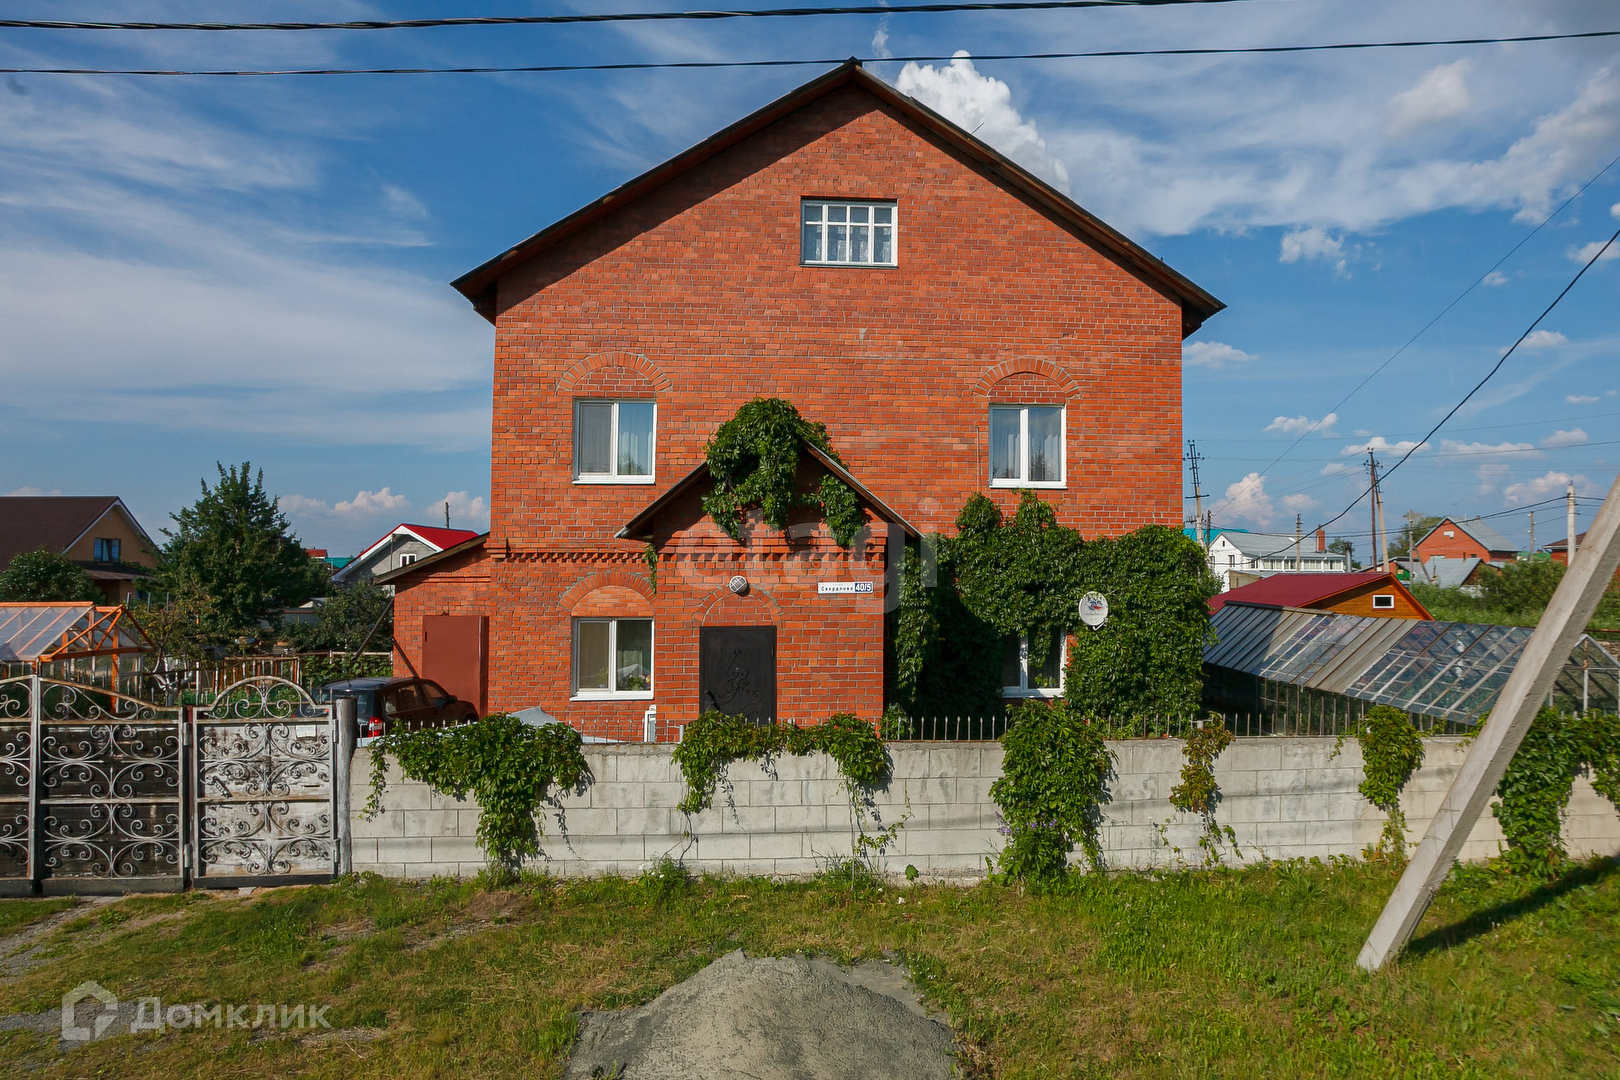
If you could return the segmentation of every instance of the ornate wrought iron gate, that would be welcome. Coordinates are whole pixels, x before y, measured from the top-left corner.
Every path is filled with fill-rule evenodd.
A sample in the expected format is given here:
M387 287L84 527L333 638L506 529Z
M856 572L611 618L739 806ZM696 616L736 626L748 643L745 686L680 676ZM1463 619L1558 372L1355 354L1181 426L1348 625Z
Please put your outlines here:
M334 798L336 735L332 705L318 705L298 685L275 677L248 678L226 689L211 706L196 709L192 824L193 874L199 884L240 884L252 881L324 880L333 874L338 858Z
M277 678L252 678L229 687L206 709L163 707L114 692L30 675L0 680L0 893L175 890L191 884L206 886L281 883L328 879L336 867L334 780L336 739L331 706L317 705L298 685Z

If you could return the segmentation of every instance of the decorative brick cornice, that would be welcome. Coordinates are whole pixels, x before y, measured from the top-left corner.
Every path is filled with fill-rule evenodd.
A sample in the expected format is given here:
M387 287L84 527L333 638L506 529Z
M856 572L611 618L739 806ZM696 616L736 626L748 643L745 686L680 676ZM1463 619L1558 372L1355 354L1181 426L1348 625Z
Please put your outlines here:
M568 393L573 391L584 377L596 370L609 367L626 368L637 372L647 379L655 393L663 393L669 391L673 385L671 379L644 354L621 351L610 351L589 355L568 369L558 380L557 387L558 393Z
M1079 387L1064 368L1047 360L1037 359L1016 359L1003 362L987 370L974 385L973 392L979 396L988 397L996 384L1010 376L1027 373L1042 376L1054 382L1065 397L1077 396L1080 392Z

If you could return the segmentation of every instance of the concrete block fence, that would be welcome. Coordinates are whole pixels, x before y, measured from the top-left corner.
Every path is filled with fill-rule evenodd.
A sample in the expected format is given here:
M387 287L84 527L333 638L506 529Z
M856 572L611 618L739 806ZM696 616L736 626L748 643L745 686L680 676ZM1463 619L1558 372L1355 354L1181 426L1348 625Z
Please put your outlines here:
M582 793L564 795L544 816L544 855L534 867L561 876L640 872L666 855L694 870L792 876L813 874L852 851L853 827L847 798L833 762L823 754L779 757L769 769L753 763L733 763L711 809L689 818L676 809L687 788L666 744L623 744L584 747L594 780ZM1379 838L1384 816L1355 790L1362 778L1360 748L1351 742L1335 757L1332 738L1255 738L1237 740L1214 764L1222 795L1216 818L1235 831L1241 861L1358 854ZM1001 773L1002 751L998 743L889 743L893 774L886 789L876 792L869 832L906 820L885 856L885 870L897 873L909 863L930 878L977 879L1004 843L989 786ZM475 803L446 798L390 769L383 813L371 821L361 817L370 751L361 747L354 761L353 868L398 877L474 874L485 865L474 839L478 812ZM1201 863L1197 817L1176 811L1167 800L1184 763L1179 740L1111 741L1116 763L1100 837L1109 867L1148 868ZM1413 843L1421 837L1467 751L1459 738L1426 738L1424 767L1409 781L1402 799ZM1620 854L1620 814L1580 778L1569 805L1564 835L1571 854ZM1466 859L1486 859L1500 851L1501 832L1489 813L1476 826L1463 852Z

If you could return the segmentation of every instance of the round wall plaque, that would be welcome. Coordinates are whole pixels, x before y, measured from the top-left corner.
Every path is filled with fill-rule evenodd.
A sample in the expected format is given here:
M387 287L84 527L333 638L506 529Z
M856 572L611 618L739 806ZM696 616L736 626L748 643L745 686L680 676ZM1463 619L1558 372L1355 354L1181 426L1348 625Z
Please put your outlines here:
M731 592L737 595L742 595L746 593L749 587L747 579L741 575L734 575L729 580L728 587Z
M1098 628L1107 620L1109 610L1107 599L1100 593L1092 591L1085 594L1079 601L1079 614L1082 622L1090 628Z

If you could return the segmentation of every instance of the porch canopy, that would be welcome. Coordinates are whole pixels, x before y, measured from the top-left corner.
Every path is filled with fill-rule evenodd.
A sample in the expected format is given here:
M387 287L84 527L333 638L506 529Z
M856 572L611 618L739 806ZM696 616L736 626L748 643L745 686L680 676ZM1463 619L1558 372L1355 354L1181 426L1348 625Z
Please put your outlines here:
M93 657L150 652L153 645L127 610L117 606L99 606L86 602L0 602L0 664L39 664Z

